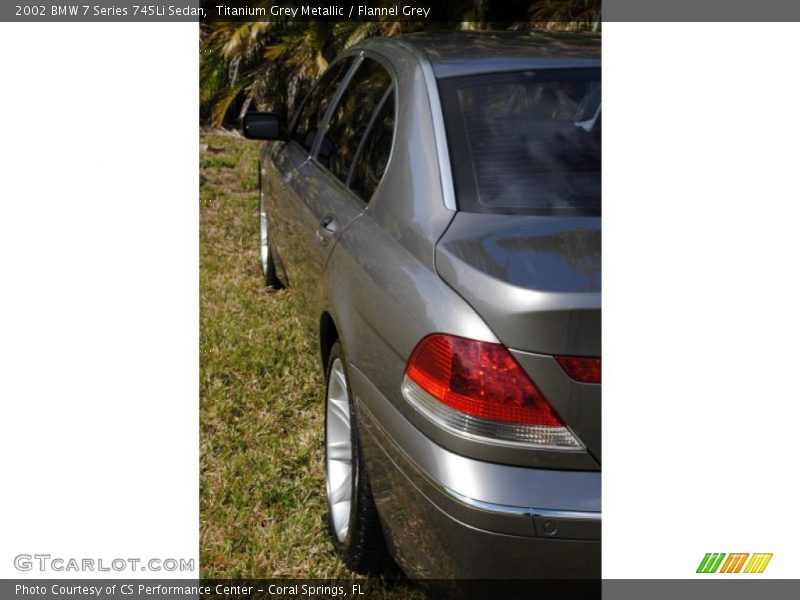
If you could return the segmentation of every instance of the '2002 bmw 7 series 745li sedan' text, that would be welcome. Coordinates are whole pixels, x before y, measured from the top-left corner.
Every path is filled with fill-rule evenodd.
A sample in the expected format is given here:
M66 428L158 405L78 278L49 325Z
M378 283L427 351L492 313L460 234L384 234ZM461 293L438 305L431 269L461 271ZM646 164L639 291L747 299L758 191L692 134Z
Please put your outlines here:
M600 369L600 191L601 91L599 41L593 34L493 33L417 34L406 37L370 39L347 50L330 65L286 127L273 113L246 113L242 127L247 138L271 140L260 154L260 239L262 266L268 287L290 287L315 335L325 379L325 465L330 532L337 552L353 571L375 571L390 555L410 576L445 578L592 578L600 575Z

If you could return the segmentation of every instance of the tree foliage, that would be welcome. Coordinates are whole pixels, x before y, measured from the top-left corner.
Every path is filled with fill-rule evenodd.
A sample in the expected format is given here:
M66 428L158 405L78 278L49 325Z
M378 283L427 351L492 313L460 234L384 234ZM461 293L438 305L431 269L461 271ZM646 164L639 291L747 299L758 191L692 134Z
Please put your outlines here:
M312 83L342 51L364 39L374 36L391 36L423 30L440 29L453 30L512 29L536 28L582 30L599 28L599 0L442 0L429 3L448 19L431 23L404 21L298 21L287 19L247 22L203 22L200 27L200 117L215 126L234 125L245 111L253 109L275 111L286 115L295 109ZM273 2L265 1L257 4L268 5Z

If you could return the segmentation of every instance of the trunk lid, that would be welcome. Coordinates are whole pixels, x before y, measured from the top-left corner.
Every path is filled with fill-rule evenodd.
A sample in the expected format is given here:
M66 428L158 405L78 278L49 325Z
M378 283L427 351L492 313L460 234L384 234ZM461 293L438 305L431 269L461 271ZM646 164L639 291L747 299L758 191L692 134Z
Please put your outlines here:
M601 284L600 255L600 217L549 217L468 213L458 213L436 247L436 267L440 276L475 308L503 343L513 349L556 355L600 356L600 306Z

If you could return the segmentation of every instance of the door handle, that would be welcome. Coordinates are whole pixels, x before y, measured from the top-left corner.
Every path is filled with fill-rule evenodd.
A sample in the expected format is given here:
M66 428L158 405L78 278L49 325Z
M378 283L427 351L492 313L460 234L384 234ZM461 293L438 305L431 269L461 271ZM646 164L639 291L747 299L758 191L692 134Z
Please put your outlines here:
M332 234L336 232L337 228L337 224L335 218L332 216L325 216L320 223L320 228L326 232Z
M318 243L322 246L326 246L331 238L334 236L337 230L337 223L334 217L329 215L322 219L316 232L316 238Z

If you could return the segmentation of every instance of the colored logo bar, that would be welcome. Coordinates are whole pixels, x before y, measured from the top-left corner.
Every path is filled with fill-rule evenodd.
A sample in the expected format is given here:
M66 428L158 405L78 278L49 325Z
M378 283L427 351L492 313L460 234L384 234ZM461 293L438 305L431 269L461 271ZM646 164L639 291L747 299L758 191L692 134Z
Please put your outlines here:
M746 553L706 553L696 570L697 573L738 573L742 572L747 573L763 573L771 559L773 555L772 553L756 553L752 554Z

